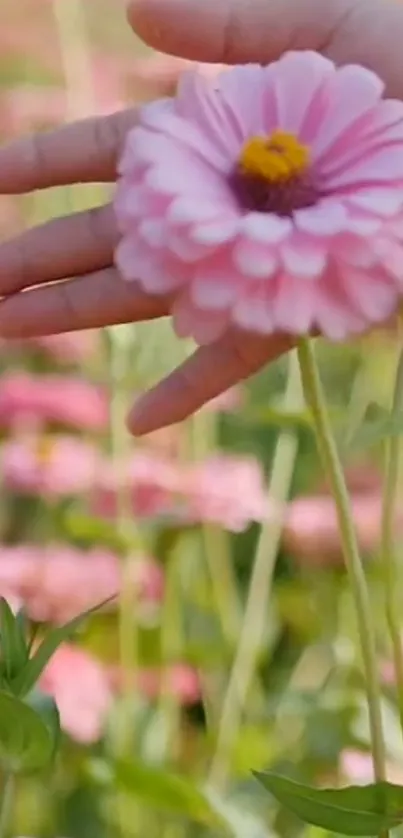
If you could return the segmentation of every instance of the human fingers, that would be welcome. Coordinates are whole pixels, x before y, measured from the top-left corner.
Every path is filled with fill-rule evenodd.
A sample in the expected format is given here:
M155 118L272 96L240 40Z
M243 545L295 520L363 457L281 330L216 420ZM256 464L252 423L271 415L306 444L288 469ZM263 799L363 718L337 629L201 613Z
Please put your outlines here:
M61 218L57 218L35 228L30 229L13 239L0 244L0 295L10 294L30 286L54 281L99 270L112 264L113 260L113 251L118 240L118 232L112 206L107 205Z
M238 334L234 331L228 333L214 344L199 348L196 352L171 374L140 398L135 404L128 418L129 429L135 435L140 436L183 420L195 412L206 403L243 379L250 376L264 365L275 360L292 347L292 339L288 336L276 336L264 338L253 335Z
M137 113L135 108L105 117L95 117L73 123L52 131L36 134L16 140L0 147L0 194L19 194L58 185L89 182L105 182L114 181L116 174L116 165L128 130L136 123Z
M167 298L145 295L135 283L129 283L121 278L115 268L110 267L100 271L43 287L38 287L4 298L0 303L0 338L17 339L48 335L125 323L150 320L169 314L169 302Z
M401 48L401 34L403 26L403 8L401 4L386 0L289 0L205 0L141 0L129 0L128 17L135 32L145 41L156 49L185 58L203 62L243 63L252 62L268 63L290 49L311 49L323 52L339 63L354 62L371 68L381 76L387 85L389 96L403 96L403 56Z

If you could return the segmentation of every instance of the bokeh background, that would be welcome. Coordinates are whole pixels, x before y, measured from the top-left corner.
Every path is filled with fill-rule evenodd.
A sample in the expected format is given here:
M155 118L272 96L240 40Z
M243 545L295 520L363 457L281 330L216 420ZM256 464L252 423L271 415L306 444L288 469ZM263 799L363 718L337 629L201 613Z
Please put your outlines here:
M40 691L55 698L61 715L62 737L58 756L51 770L19 779L12 817L12 835L100 838L117 835L174 838L228 834L240 837L323 835L320 829L304 827L263 793L250 772L269 767L320 785L371 780L367 719L351 598L342 561L334 509L320 469L309 419L302 400L296 362L292 355L204 408L194 419L136 442L127 435L123 418L133 395L156 381L192 349L174 338L168 322L1 344L0 362L0 592L15 610L24 608L37 635L114 596L107 606L92 614L72 641L61 645L40 679ZM2 0L0 11L0 140L4 141L85 115L106 113L174 91L175 62L149 52L128 29L122 4L109 0ZM403 757L377 561L382 480L379 423L390 397L398 328L396 324L349 347L320 347L320 361L337 438L344 457L357 528L367 568L377 633L390 780L403 782ZM0 200L0 236L6 238L34 223L106 200L106 188L94 185ZM396 533L403 531L403 512L397 514Z

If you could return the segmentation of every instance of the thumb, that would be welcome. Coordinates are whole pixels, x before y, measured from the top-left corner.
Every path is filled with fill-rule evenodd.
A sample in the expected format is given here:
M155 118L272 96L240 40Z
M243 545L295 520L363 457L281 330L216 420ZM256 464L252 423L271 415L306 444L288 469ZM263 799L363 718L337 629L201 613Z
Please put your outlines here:
M196 61L234 64L253 62L268 63L290 49L311 49L323 52L338 63L359 63L377 72L387 84L388 95L403 97L403 55L401 47L401 33L403 29L403 6L390 0L301 0L129 0L128 19L135 32L151 46L160 51Z

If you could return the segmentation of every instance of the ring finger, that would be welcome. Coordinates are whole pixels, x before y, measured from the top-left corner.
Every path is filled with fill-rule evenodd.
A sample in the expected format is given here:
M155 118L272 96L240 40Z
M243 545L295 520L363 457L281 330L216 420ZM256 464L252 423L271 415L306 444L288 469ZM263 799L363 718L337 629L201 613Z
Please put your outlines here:
M106 205L65 217L55 219L45 224L27 231L15 238L0 245L0 295L12 294L30 286L97 271L110 265L113 260L113 251L118 240L118 233L112 205Z

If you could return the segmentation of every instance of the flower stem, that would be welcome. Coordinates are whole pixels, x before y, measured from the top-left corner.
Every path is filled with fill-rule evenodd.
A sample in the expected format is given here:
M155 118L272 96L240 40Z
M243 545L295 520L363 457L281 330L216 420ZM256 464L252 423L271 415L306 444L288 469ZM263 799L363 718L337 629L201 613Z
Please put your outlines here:
M256 672L267 615L268 604L283 523L283 515L279 514L271 517L262 529L257 548L240 637L223 704L219 725L216 748L211 767L209 779L212 785L223 787L227 779L232 749L240 726L252 683ZM296 435L288 430L280 433L275 452L270 483L267 497L281 508L288 499L298 448L298 440ZM288 379L284 400L284 411L297 410L302 407L302 397L299 370L295 353L290 354Z
M395 518L399 473L401 442L399 436L391 436L386 440L385 449L385 470L381 533L381 552L385 591L385 609L392 645L398 700L400 723L403 735L403 653L400 632L399 605L396 599L396 594L398 587L398 570L396 561L395 542ZM392 407L393 413L401 412L403 408L403 349L401 349L397 365Z
M213 599L220 622L223 638L230 648L234 648L240 631L242 611L232 559L228 533L224 529L209 523L204 523L202 529L203 544L207 571L210 578ZM192 453L196 461L201 463L217 449L216 416L207 412L202 413L193 418L191 427L192 431Z
M305 398L314 420L318 446L331 486L336 507L345 562L349 577L355 606L361 650L365 674L374 771L376 781L385 781L385 751L382 728L380 691L377 674L377 659L368 591L362 563L359 552L346 484L341 463L332 431L312 345L309 340L301 339L298 350L298 355Z
M14 796L15 778L13 774L10 772L6 774L2 793L0 801L0 838L5 838L8 829L13 801Z
M181 659L183 652L182 623L182 588L180 576L181 562L181 545L180 538L178 543L169 555L166 573L165 592L161 618L161 653L163 673L161 686L160 705L161 710L165 717L166 731L166 755L170 763L175 763L177 759L180 745L180 733L181 711L179 698L171 682L170 676L172 665Z
M111 390L110 423L110 436L111 452L116 478L116 531L124 549L124 556L122 560L122 576L119 609L119 647L125 696L130 697L133 691L133 677L136 673L138 662L138 632L133 587L133 565L135 561L134 551L141 550L140 535L135 527L130 490L127 479L126 465L130 455L132 446L130 438L125 428L125 420L127 409L127 394L126 385L128 366L131 361L133 347L120 337L114 329L107 329L106 333L109 356L109 363Z

